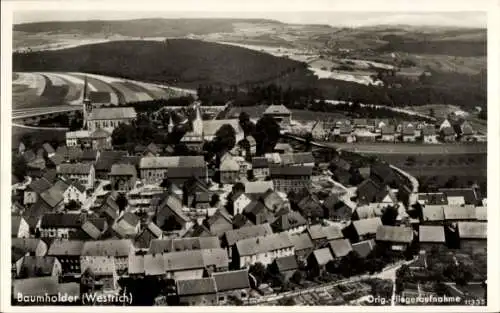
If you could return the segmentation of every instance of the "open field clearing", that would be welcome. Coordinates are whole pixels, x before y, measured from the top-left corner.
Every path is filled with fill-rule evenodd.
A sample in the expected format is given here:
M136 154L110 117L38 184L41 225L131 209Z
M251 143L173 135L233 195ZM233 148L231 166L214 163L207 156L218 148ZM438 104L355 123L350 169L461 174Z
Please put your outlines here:
M460 154L487 154L487 144L479 144L481 143L473 144L442 144L402 143L392 144L394 143L353 143L349 144L343 143L336 143L328 142L327 144L342 150L377 155L387 154L402 155L425 155Z
M193 91L154 84L139 82L107 76L74 72L16 72L12 83L13 101L13 109L23 109L61 105L80 105L82 100L83 94L82 94L85 76L87 76L89 92L103 92L109 94L109 103L114 104L143 101L147 101L157 99L166 99L184 95L195 92Z

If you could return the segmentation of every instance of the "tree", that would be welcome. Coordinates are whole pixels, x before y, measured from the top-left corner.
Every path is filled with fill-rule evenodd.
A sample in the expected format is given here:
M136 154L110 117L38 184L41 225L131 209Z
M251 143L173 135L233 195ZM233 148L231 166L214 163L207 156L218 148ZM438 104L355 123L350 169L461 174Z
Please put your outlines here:
M250 120L250 116L247 112L243 111L242 111L239 116L239 124L243 130L245 135L245 136L252 135L255 131L255 124Z
M91 293L94 291L95 285L95 275L91 268L89 266L82 274L80 280L80 292L83 294L87 293Z
M137 133L135 128L131 125L125 124L120 124L118 127L113 130L112 135L112 145L115 146L122 146L128 144L135 146L138 141Z
M433 108L430 108L429 112L429 116L431 117L435 117L435 112Z
M78 209L79 208L79 204L74 200L70 200L65 206L65 209L69 211L73 211Z
M120 212L124 211L127 205L128 205L128 201L124 193L119 193L116 200L116 204L118 205L119 209Z
M256 141L257 149L257 155L262 155L265 153L272 152L275 146L279 139L280 135L280 127L276 120L270 116L264 116L257 122L256 127L256 131L254 137Z
M301 283L303 279L303 274L299 271L297 271L291 276L290 281L291 281L296 284L300 284Z
M28 169L26 161L23 156L13 155L12 158L12 174L18 178L20 179L24 179L24 178L27 174L27 169Z
M267 271L265 267L262 263L258 262L249 267L249 273L253 275L257 281L257 285L259 285L263 283L266 277L267 273Z
M382 223L384 225L394 226L396 222L396 219L399 213L397 208L393 206L389 206L385 208L381 217Z
M219 203L220 199L219 195L217 194L213 194L210 201L210 206L213 207L214 207Z
M216 154L221 155L230 150L235 146L236 142L236 133L233 127L228 124L223 124L217 131L214 138L213 143L212 149L214 149Z

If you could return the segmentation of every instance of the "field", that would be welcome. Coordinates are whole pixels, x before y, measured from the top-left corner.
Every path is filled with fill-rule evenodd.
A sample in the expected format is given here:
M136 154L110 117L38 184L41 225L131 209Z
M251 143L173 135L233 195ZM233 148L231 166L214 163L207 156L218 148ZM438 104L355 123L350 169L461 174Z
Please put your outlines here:
M257 119L263 116L264 111L267 109L267 105L259 105L255 106L233 107L228 114L229 117L238 117L240 113L244 111L249 114L251 119ZM318 120L318 112L311 111L305 110L292 109L292 120L303 121L314 121ZM340 113L326 112L321 112L321 119L338 119L345 118L345 115Z
M401 155L432 155L451 154L462 155L482 153L487 154L487 144L432 144L410 143L397 143L399 144L388 143L327 143L332 146L342 150L368 154Z
M188 90L183 90L162 85L151 84L135 81L112 77L92 74L86 74L74 72L18 72L14 75L12 84L13 102L12 106L14 110L60 105L79 105L82 103L84 79L87 75L89 93L92 99L92 92L104 92L109 94L109 99L111 104L116 104L141 101L145 101L157 99L166 99L183 95L195 92Z

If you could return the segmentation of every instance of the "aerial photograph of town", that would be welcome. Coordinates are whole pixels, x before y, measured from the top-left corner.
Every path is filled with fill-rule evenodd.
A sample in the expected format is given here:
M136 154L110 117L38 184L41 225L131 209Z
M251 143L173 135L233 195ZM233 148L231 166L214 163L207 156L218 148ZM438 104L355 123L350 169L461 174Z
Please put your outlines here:
M480 306L487 306L487 15L483 12L327 12L296 14L176 14L158 12L111 14L104 12L15 11L12 29L12 64L11 283L11 306L22 306Z

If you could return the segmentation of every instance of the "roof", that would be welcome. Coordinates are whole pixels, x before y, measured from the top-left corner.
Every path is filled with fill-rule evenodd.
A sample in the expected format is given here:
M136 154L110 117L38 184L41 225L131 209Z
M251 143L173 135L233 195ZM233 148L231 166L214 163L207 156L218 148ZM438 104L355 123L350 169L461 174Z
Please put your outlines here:
M273 225L277 226L280 230L280 231L284 231L297 227L307 225L307 220L299 213L301 212L293 211L289 211L289 212L283 215L278 217L273 223ZM284 225L282 221L283 217L287 219L287 223Z
M376 234L378 227L382 225L382 222L380 217L375 217L371 218L364 219L358 220L356 220L352 222L355 229L358 235L361 236L368 234Z
M376 241L384 241L400 243L410 243L413 239L413 230L409 227L391 226L383 225L378 228L376 235Z
M292 146L288 143L277 143L274 148L275 151L285 151L289 152L294 150L293 149Z
M442 205L447 204L447 198L445 194L443 193L419 193L418 196L418 200L424 202L424 204L435 205Z
M434 126L432 125L426 125L422 130L422 135L427 136L435 135L436 134L436 130Z
M200 269L205 267L203 256L201 250L185 250L187 251L172 252L163 254L164 265L167 272L173 272L182 270L195 269Z
M282 166L297 164L304 164L315 163L314 155L310 152L297 152L295 153L288 153L282 154L280 155L281 161Z
M419 228L419 242L429 242L444 243L445 241L445 237L444 226L430 226L420 225Z
M479 221L487 221L487 206L478 206L480 207L476 207L476 219Z
M271 181L257 181L253 182L247 182L243 185L245 185L245 193L248 194L262 194L269 190L269 189L274 190L274 183Z
M297 251L314 248L314 245L311 239L307 233L304 233L300 234L295 234L290 236L290 238L294 246L295 246L295 250Z
M66 132L65 135L66 139L74 139L89 138L90 136L89 131L87 130L77 130L79 131L74 131ZM57 150L60 151L59 146Z
M250 283L248 275L248 269L244 269L242 270L228 271L222 272L218 272L212 273L212 276L215 280L217 291L221 292L233 290L247 289L250 288Z
M416 127L412 125L408 124L403 126L401 130L402 135L406 135L406 136L410 135L411 136L415 135Z
M132 241L128 239L108 239L110 240L92 241L86 241L82 249L81 255L84 256L128 256L133 247Z
M89 236L93 239L96 240L101 236L102 232L90 221L86 221L82 226L81 229Z
M442 205L425 205L422 209L423 221L443 221L445 220L444 211L444 206Z
M101 275L113 275L116 271L116 267L114 257L100 256L83 256L80 258L81 268L81 273L84 273L89 268L94 274Z
M23 259L20 270L24 272L27 278L34 277L47 276L51 276L52 274L56 259L54 256L25 256Z
M253 237L237 241L236 244L237 249L240 256L249 256L257 254L264 253L271 251L283 249L293 247L293 243L291 242L289 233L284 232L280 233L270 234L265 236Z
M40 239L30 238L12 238L11 241L11 247L14 248L18 249L24 252L25 253L35 253L39 245L41 244L46 246L46 243Z
M131 274L144 274L145 272L145 256L141 255L130 255L128 259L128 273Z
M177 292L178 296L188 296L195 295L212 294L216 294L217 290L215 279L212 277L207 278L203 278L183 280L176 280Z
M118 162L127 155L127 151L119 151L113 150L115 151L102 151L99 156L99 158L96 163L95 166L96 171L107 171L111 170L112 165Z
M218 269L221 268L228 268L229 266L229 259L228 254L226 249L220 248L214 248L212 249L203 249L199 251L201 251L204 264L206 267L213 266Z
M215 136L216 132L224 125L230 125L235 130L236 134L240 133L244 133L239 123L239 119L225 119L223 120L204 120L203 123L203 135L206 136Z
M371 179L369 178L367 179L366 179L357 186L357 190L356 191L358 198L363 199L364 199L371 202L372 200L377 194L380 189L380 186L375 182Z
M227 153L222 157L222 158L220 166L220 171L238 171L240 170L240 166L238 162L231 156Z
M280 257L275 259L276 264L278 268L279 272L291 271L299 269L298 268L298 264L295 255L288 255L290 256Z
M252 226L248 226L233 230L228 230L225 234L228 246L232 246L237 242L249 238L256 237L260 236L269 235L273 233L272 229L268 223L261 224Z
M323 266L327 264L328 262L333 260L334 259L332 254L331 253L329 248L321 248L323 249L318 249L313 251L312 254L316 260L319 266Z
M218 238L214 236L209 237L191 237L187 238L165 239L155 239L151 240L151 241L148 253L153 254L173 252L193 250L207 249L211 249L220 248L220 243Z
M446 205L448 206L444 206L444 215L446 220L469 220L476 219L476 211L474 206L467 205L465 206L456 206Z
M47 152L49 154L55 153L55 151L53 147L48 143L44 143L42 146L46 153Z
M458 229L459 237L462 239L486 239L487 237L487 223L485 222L458 222Z
M88 120L112 120L117 119L121 120L126 119L134 119L137 117L137 113L133 107L102 107L98 108L94 108L89 115Z
M12 280L13 290L13 294L21 294L24 296L34 296L57 295L58 291L58 277L48 276L50 277L41 277L22 279L16 279Z
M164 259L163 254L148 254L144 256L144 271L146 275L151 276L162 275L166 272Z
M438 192L442 192L448 197L456 197L463 196L465 201L465 204L470 205L476 205L481 202L480 201L480 197L479 195L474 188L443 188L438 190L440 191Z
M163 232L162 231L155 223L151 222L146 225L145 230L147 230L149 231L157 237L161 237Z
M316 240L321 239L331 240L343 238L343 234L341 229L339 226L335 225L326 226L318 225L313 225L308 228L308 232L312 240Z
M205 167L205 162L203 156L164 156L160 157L145 157L141 158L139 166L141 169L144 168L182 168Z
M381 129L381 134L384 135L394 135L395 133L395 127L391 125L387 125L389 126L383 126Z
M99 153L98 150L86 149L87 150L83 150L81 155L79 155L78 160L87 161L93 161L97 160L98 154Z
M11 233L12 237L17 237L17 236L19 232L19 228L22 220L24 220L25 219L21 216L15 215L16 216L11 216Z
M61 240L54 240L51 244L48 250L47 255L56 256L79 256L83 250L84 241L76 240L65 240L59 239Z
M45 213L41 219L41 223L40 227L45 229L52 228L80 228L84 221L84 216L79 214L75 214L53 213Z
M443 135L447 136L451 136L456 134L454 129L452 128L454 127L444 127L439 130L441 131Z
M52 185L46 178L39 178L41 179L32 180L30 184L28 185L28 189L30 189L37 193L41 193L49 189Z
M355 251L360 257L364 258L368 256L374 248L376 244L375 240L371 239L369 240L362 241L355 243L353 243L352 246L353 251Z
M111 133L101 128L97 128L95 131L90 134L90 137L95 139L106 138L111 136Z
M291 114L291 112L288 108L281 104L277 105L270 105L264 112L264 114Z
M269 167L269 163L266 157L255 157L253 158L252 159L252 168L265 168Z
M312 174L313 168L309 166L271 166L270 169L270 176L274 178L284 177L289 176L293 177L296 176L311 176Z
M88 163L64 163L66 164L61 164L57 166L57 173L60 174L68 174L87 175L91 172L92 164Z
M335 240L329 241L329 246L333 254L336 258L338 258L346 256L349 252L353 251L350 241L347 239L339 239Z

